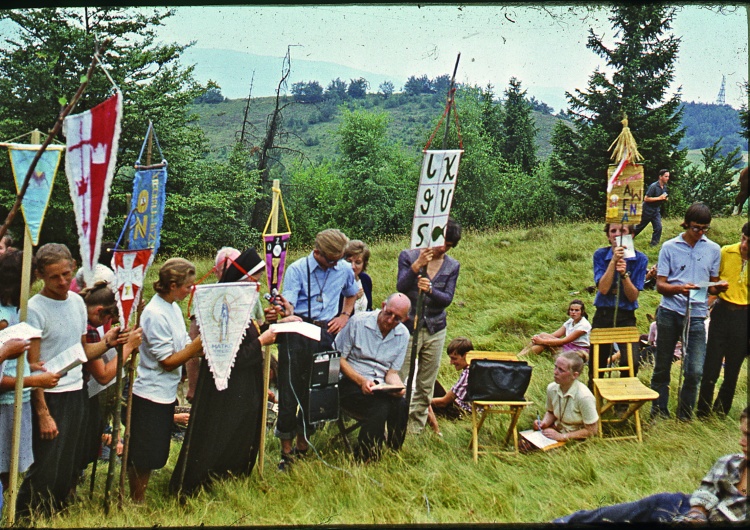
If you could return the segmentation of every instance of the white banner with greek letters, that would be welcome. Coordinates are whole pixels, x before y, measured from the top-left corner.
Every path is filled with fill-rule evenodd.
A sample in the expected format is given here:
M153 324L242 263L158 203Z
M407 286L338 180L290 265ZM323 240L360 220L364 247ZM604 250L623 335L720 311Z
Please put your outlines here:
M424 156L414 214L410 248L429 248L444 245L444 231L448 220L457 178L460 157L464 150L426 150Z

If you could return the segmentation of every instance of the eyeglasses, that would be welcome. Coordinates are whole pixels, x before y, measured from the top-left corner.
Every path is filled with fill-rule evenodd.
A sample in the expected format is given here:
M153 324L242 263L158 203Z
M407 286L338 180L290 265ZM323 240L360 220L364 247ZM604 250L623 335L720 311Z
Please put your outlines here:
M331 257L327 255L322 252L323 251L317 250L318 254L321 256L328 266L335 266L343 256L344 255L335 258L335 259L329 258Z
M689 227L692 231L697 233L700 232L705 232L703 233L709 232L710 228L710 225L706 225L704 226L691 226Z
M392 319L397 323L399 323L405 320L406 319L402 317L393 312L386 308L385 307L382 311L383 315L387 318Z

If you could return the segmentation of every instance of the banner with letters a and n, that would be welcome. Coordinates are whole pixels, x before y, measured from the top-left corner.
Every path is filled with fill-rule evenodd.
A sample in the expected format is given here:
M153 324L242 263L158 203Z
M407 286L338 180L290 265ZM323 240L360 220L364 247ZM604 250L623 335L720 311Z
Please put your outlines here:
M414 214L410 248L429 248L444 245L444 232L448 219L455 189L460 159L463 152L462 148L449 150L425 150Z

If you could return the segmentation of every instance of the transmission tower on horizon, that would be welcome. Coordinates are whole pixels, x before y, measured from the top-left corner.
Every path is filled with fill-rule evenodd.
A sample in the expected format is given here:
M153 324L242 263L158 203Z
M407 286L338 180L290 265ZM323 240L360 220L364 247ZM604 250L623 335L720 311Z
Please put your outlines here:
M722 80L720 89L719 93L717 97L717 104L721 105L725 105L726 104L725 95L725 75L722 75Z

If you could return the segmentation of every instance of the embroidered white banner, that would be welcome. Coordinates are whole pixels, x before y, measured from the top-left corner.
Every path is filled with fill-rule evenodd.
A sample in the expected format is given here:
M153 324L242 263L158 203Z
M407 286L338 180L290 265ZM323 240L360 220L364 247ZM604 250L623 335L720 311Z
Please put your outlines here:
M195 311L203 344L204 353L215 382L218 391L226 389L237 352L251 319L252 310L256 303L259 293L259 285L254 282L233 282L195 286Z

